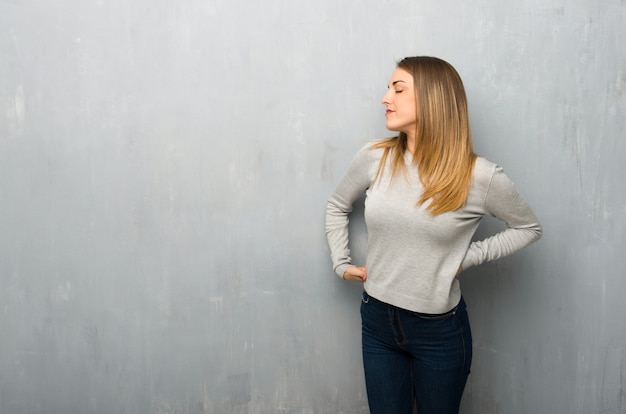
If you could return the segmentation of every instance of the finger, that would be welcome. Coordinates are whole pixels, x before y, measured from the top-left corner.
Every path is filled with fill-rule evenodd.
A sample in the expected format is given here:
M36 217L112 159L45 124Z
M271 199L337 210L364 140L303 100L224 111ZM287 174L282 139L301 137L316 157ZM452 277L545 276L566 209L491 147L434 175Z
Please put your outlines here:
M367 278L367 273L366 266L363 266L359 268L360 272L360 275L363 281L365 281Z
M367 278L367 274L364 266L362 267L350 266L352 267L347 268L345 272L344 273L344 279L346 280L362 282L366 280Z

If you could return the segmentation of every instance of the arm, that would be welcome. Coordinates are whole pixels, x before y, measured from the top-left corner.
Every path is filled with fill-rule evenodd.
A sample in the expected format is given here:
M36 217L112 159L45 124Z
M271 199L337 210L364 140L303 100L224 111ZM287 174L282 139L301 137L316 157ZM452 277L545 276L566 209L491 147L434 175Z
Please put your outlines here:
M352 265L348 244L349 240L348 228L349 216L353 208L353 204L365 191L372 184L369 172L371 163L370 158L371 151L367 147L360 150L354 158L346 173L328 202L326 212L326 234L330 250L334 270L340 277L351 280L365 280L366 276L365 267L356 267Z
M530 207L518 192L512 182L504 173L501 167L496 167L491 179L485 198L485 210L490 214L506 223L507 229L495 235L484 240L471 243L462 265L463 270L476 265L495 260L513 253L527 246L541 237L542 233L542 227L537 218Z

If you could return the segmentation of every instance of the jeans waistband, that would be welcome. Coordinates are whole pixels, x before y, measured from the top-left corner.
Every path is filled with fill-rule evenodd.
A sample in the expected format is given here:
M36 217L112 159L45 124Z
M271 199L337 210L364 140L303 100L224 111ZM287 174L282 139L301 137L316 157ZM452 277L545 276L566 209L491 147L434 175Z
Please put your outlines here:
M413 311L402 308L397 307L393 305L383 302L371 296L364 290L362 295L362 299L366 304L370 301L387 306L391 306L395 308L414 315L422 319L434 320L438 320L445 319L456 314L458 310L462 309L466 306L462 295L459 303L455 307L448 311L444 313L437 314L423 313Z

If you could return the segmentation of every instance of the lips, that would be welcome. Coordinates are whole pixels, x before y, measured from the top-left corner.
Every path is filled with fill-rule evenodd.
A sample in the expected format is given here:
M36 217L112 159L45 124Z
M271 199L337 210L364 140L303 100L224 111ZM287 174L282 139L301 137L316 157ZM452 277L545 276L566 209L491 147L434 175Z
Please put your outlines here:
M394 112L395 111L387 110L386 109L385 115L389 115L389 114Z

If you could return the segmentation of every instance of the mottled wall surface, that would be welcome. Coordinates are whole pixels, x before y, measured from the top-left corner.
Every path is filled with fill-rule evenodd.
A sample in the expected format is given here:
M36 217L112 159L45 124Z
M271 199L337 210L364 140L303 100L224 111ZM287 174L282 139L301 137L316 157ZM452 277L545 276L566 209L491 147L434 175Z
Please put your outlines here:
M535 209L546 229L542 241L503 261L468 270L461 279L474 328L474 365L463 403L463 413L626 413L626 281L623 260L625 250L626 177L626 2L615 0L498 1L404 0L297 1L187 0L1 0L0 11L0 413L368 413L360 360L359 286L340 281L331 270L323 229L325 203L357 149L370 139L386 136L381 98L396 59L415 54L438 55L458 67L469 95L476 151L502 165ZM362 220L356 215L353 222L355 256L362 261L365 239ZM478 232L483 236L501 228L488 219Z

